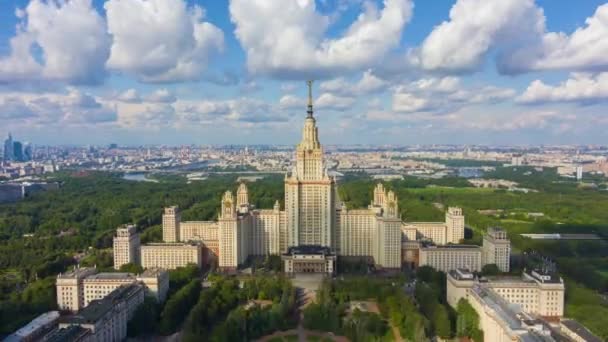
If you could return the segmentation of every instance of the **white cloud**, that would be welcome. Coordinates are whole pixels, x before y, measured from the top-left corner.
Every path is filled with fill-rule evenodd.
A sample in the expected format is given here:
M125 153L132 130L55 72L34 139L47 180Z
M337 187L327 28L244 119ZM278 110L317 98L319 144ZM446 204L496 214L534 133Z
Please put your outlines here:
M322 93L319 97L314 103L316 108L323 109L339 111L343 111L347 110L351 108L355 102L355 99L350 97L345 97L337 96L333 94L329 93Z
M141 102L141 98L139 94L136 89L132 88L130 88L119 94L116 98L118 100L123 102L132 103L137 103Z
M134 75L143 82L169 82L195 80L200 78L211 54L223 48L223 33L219 28L203 20L204 12L200 6L187 7L186 2L181 0L108 0L104 6L107 12L108 30L113 37L110 57L107 63L108 68L126 72Z
M0 94L0 113L6 112L11 114L1 118L12 120L17 124L30 125L73 125L94 124L114 122L117 120L117 114L115 109L112 105L81 91L74 88L68 88L67 93L8 93Z
M386 81L373 74L372 70L366 70L358 81L354 82L350 82L343 77L339 77L328 81L321 82L319 88L322 91L342 96L349 97L367 95L380 92L384 90L388 87L389 83Z
M306 100L290 94L289 94L282 96L279 101L279 107L282 109L304 109L306 105Z
M170 103L174 102L177 100L175 95L171 92L169 90L162 88L164 89L159 89L155 91L147 96L146 95L146 100L151 102Z
M544 27L544 17L542 11L534 4L534 0L507 0L497 1L475 0L458 0L450 10L450 19L435 27L418 50L411 51L410 57L412 62L427 70L435 70L451 72L465 72L477 70L483 63L485 57L492 48L507 48L511 45L526 44L531 40L535 40Z
M521 47L503 56L501 63L502 68L508 72L523 72L531 70L539 70L562 69L595 71L608 70L608 21L608 3L597 7L593 16L586 19L586 25L575 30L572 34L568 35L562 32L549 32L544 34L539 44L521 46Z
M64 81L71 83L97 83L102 81L105 75L104 65L109 53L110 39L106 32L106 26L103 19L92 6L91 0L56 1L52 0L32 0L24 10L17 10L17 15L21 20L17 26L17 35L11 39L11 54L0 59L0 82L11 82L41 79ZM39 48L41 63L37 61L31 50Z
M411 88L415 90L425 91L442 92L448 93L457 91L461 86L459 77L447 76L448 77L436 78L425 78L415 81L410 84Z
M458 0L450 11L450 19L435 27L419 48L408 51L407 58L410 63L423 69L451 73L461 73L477 71L482 68L486 58L492 51L496 52L496 62L499 72L506 74L513 74L539 70L563 69L596 71L608 69L608 61L605 57L608 53L608 3L597 7L595 14L588 18L585 26L577 29L570 35L562 32L548 32L545 23L545 18L542 8L538 7L533 0L510 0L496 1L474 0Z
M392 105L392 110L396 112L401 112L405 113L416 112L428 111L434 108L431 101L426 98L419 97L413 94L405 92L398 92L393 94Z
M542 80L535 80L529 85L522 95L517 98L517 102L527 104L541 104L549 102L578 102L584 104L594 103L600 101L608 101L608 72L593 75L582 73L573 73L570 78L556 86L547 85Z
M494 86L485 86L480 88L466 89L461 89L447 96L449 100L471 104L488 103L496 103L513 98L516 94L516 90L509 88L502 88Z
M266 74L282 78L300 78L304 76L326 76L342 71L360 70L377 64L388 51L398 46L404 26L411 19L413 3L409 0L385 0L383 9L379 9L369 1L365 3L364 9L353 23L349 26L341 37L327 39L324 35L330 24L330 18L317 13L314 0L291 0L270 2L261 0L232 0L229 7L231 18L236 27L235 34L246 53L248 69L251 73Z

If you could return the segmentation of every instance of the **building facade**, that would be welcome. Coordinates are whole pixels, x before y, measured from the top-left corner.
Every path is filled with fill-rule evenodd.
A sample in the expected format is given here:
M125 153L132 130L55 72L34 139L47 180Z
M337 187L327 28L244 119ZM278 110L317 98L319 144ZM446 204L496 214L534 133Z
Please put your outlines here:
M183 243L176 242L178 243L152 243L141 246L141 266L144 268L151 268L174 269L178 267L183 267L192 264L202 267L202 248L201 244L197 242Z
M113 239L114 268L119 270L121 266L125 264L132 263L137 265L140 264L140 238L135 225L125 225L120 227L116 230L116 234Z
M498 277L486 278L481 280L473 276L471 272L460 269L448 272L447 279L447 302L455 308L460 298L464 298L468 299L472 287L478 285L491 290L499 295L511 304L518 304L525 312L550 319L555 320L563 316L564 310L564 301L565 287L562 279L554 274L550 274L537 271L524 272L521 277L500 276Z
M482 250L479 246L473 245L428 245L422 244L419 249L419 266L430 266L437 270L445 272L459 268L466 268L472 271L477 272L481 271L483 266L482 255Z
M74 315L65 317L64 319L60 320L59 329L68 329L73 326L77 326L90 331L87 341L108 342L121 341L125 339L127 334L127 323L139 305L143 303L145 295L144 286L140 284L131 284L118 287L104 298L92 301L88 306Z
M102 299L121 286L138 283L144 285L146 295L152 296L160 302L164 302L169 288L169 277L166 271L159 269L147 269L141 274L137 275L129 273L97 273L97 269L82 267L65 273L59 274L56 281L57 302L59 310L65 310L76 312L84 308L92 302L92 301Z
M507 273L510 269L510 241L507 237L507 232L500 228L491 227L484 236L483 241L483 255L485 264L495 264L500 271Z

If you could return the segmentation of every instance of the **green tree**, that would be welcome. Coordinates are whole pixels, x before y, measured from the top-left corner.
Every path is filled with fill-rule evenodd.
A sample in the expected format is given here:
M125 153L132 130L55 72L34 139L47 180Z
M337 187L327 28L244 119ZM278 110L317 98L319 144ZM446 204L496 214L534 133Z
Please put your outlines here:
M482 267L481 274L484 276L495 276L500 274L501 272L497 265L495 264L487 264Z
M127 335L130 337L135 337L154 334L156 330L159 313L159 304L153 297L146 297L144 301L135 311L131 319L127 325Z
M144 270L142 266L132 263L126 263L128 264L123 264L119 269L120 272L126 272L135 274L139 274L143 273Z

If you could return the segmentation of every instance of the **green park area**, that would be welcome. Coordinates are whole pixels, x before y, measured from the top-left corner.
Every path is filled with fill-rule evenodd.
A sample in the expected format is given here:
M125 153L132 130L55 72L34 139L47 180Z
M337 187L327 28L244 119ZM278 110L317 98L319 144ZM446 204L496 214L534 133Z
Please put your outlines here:
M59 190L37 193L19 202L0 205L0 334L9 333L42 312L55 309L54 276L77 264L110 270L112 265L111 245L114 231L119 224L136 223L142 235L142 242L159 241L162 207L179 204L184 220L210 220L216 218L222 193L229 189L236 190L236 176L211 176L204 181L188 183L182 176L161 177L159 182L135 182L122 179L121 174L93 173L75 176L65 173L53 176L63 184ZM513 245L513 273L532 265L542 256L555 262L566 283L566 315L578 320L604 339L608 339L608 244L607 240L584 241L561 241L533 240L522 237L520 233L590 233L608 239L608 192L601 180L592 180L596 186L586 186L558 177L554 169L510 168L498 167L485 177L511 180L531 191L523 192L501 189L476 189L463 178L421 179L411 177L384 183L396 192L404 221L442 221L446 206L462 206L466 218L468 243L480 244L483 232L492 225L506 228ZM376 285L388 294L379 299L376 294L358 293L344 283L324 284L320 301L306 309L305 323L348 336L372 335L382 339L391 339L391 326L401 330L403 336L477 334L473 331L457 332L458 314L446 307L439 293L427 309L414 310L400 318L390 307L406 312L411 298L391 292L392 284ZM197 275L184 276L180 284L177 273L171 287L172 295L164 307L158 308L147 302L159 323L157 333L167 334L177 329L176 322L162 323L163 312L174 305L183 325L184 336L195 340L202 334L222 336L238 329L254 329L248 324L264 327L258 331L247 331L248 336L262 336L272 329L292 326L293 322L275 321L276 314L292 308L283 299L289 291L285 285L285 291L253 291L244 297L229 280L217 282L223 287L200 290L198 282L190 283ZM339 183L339 194L349 207L366 207L370 202L375 181L363 176L346 175ZM250 200L257 208L271 208L275 200L283 201L283 176L268 176L249 185ZM347 310L350 301L371 300L375 298L380 314L365 311L357 312ZM272 306L244 308L248 300L272 300ZM442 284L428 280L429 289L415 289L425 299L424 291L436 291ZM366 328L362 331L349 331L353 319ZM339 314L340 320L321 319L327 312ZM210 321L210 317L224 323L207 326L198 323ZM211 290L221 302L209 304ZM202 310L212 306L215 311Z

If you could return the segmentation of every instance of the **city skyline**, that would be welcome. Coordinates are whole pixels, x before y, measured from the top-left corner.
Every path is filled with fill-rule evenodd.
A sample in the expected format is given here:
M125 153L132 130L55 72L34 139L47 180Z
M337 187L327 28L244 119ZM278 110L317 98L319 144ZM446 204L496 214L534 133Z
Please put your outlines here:
M435 2L400 0L372 1L286 1L267 3L237 0L226 2L171 0L71 0L13 0L0 3L0 138L10 133L38 145L145 145L260 144L293 145L306 99L305 79L315 79L313 93L321 139L326 145L373 144L415 145L428 144L534 145L539 144L604 144L608 90L608 44L608 3L590 0L575 6L553 1L512 0L496 3L474 0ZM153 22L146 30L124 30Z

